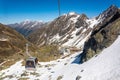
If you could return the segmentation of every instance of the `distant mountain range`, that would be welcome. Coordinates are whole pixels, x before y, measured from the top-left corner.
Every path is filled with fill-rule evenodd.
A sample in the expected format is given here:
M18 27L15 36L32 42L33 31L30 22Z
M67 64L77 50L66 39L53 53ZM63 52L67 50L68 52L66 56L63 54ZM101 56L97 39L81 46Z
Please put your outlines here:
M32 32L35 30L36 30L45 24L45 22L41 21L34 21L26 20L24 21L19 23L11 24L7 25L13 28L18 31L18 32L22 34L26 37L27 36Z

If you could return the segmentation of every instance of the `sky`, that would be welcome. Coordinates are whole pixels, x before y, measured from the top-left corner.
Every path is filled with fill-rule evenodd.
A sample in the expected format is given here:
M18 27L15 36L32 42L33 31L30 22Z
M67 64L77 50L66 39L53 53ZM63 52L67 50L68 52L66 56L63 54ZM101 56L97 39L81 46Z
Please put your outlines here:
M17 23L24 21L27 19L35 21L41 21L41 20L45 22L54 20L56 18L59 16L58 13L58 0L0 0L0 23L6 24ZM97 16L102 12L108 8L109 6L113 4L119 7L120 7L120 0L60 0L60 3L61 15L64 14L66 14L70 12L75 12L79 14L85 13L83 14L85 14L90 18Z

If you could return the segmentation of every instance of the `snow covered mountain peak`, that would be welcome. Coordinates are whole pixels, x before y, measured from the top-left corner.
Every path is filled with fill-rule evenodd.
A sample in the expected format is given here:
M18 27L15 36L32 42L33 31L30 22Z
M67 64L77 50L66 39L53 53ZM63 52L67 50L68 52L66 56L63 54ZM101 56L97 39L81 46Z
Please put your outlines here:
M36 23L34 24L44 23L42 20L36 21L31 20L27 19L26 20L19 23L17 24L22 24L23 26L29 24L34 23L32 24Z
M73 12L69 12L68 15L75 15L77 13Z
M66 14L65 12L62 16L69 16L78 15L80 15L75 12L70 12Z
M26 24L31 22L31 20L27 19L24 21L23 20L24 24L25 22Z

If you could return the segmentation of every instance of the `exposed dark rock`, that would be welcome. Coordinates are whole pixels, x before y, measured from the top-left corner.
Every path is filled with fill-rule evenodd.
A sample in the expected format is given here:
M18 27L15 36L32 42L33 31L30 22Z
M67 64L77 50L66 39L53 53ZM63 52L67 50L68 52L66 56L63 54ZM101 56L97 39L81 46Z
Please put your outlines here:
M76 80L80 80L82 77L78 75L76 78Z

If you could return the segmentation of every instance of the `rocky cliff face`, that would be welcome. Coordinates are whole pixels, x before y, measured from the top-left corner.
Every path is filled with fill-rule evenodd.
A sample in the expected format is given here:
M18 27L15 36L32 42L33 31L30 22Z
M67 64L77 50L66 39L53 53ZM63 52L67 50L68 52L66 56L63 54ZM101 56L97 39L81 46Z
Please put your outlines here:
M82 57L81 60L82 62L87 60L96 55L105 48L106 48L112 44L116 39L120 33L120 11L118 7L117 9L117 7L113 5L111 6L96 18L103 20L99 23L99 24L95 26L91 34L89 39L86 41L84 47L82 55L81 53Z

